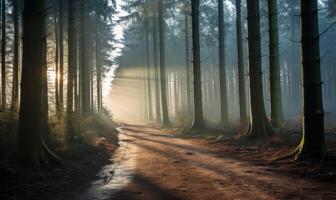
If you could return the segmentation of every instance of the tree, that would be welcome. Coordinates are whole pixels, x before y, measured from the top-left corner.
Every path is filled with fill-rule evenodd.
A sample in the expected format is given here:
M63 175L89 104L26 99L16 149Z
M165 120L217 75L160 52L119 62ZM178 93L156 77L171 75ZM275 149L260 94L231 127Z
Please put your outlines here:
M237 52L238 66L238 70L239 98L240 117L240 121L242 124L246 123L247 119L246 98L245 79L244 60L243 39L242 29L241 8L241 0L236 0L236 20L237 40Z
M14 32L14 45L13 64L13 80L12 99L11 110L15 112L18 110L19 94L19 38L20 40L19 31L20 24L19 19L19 11L20 13L19 2L16 0L12 0L13 8L13 12Z
M205 128L205 126L203 116L202 92L201 81L201 74L200 53L200 45L199 24L199 13L200 1L198 0L193 0L191 1L192 13L192 29L193 59L193 63L194 85L194 117L192 127L194 129L201 129Z
M96 47L96 71L97 79L96 77L97 85L97 111L100 112L102 111L102 85L101 80L102 82L101 63L100 56L101 46L100 35L99 33L101 24L100 16L101 18L101 11L99 6L97 4L96 9L96 16L95 14L96 20L96 34L95 32L96 38L95 37Z
M272 124L275 128L281 126L283 119L282 101L281 86L280 68L279 59L279 38L278 29L277 0L268 0L268 11L269 17L268 15L269 29L269 52L270 74L270 85L271 107L271 114Z
M159 5L158 3L159 9L159 42L160 62L160 66L161 94L162 115L162 123L164 127L169 127L172 125L171 124L168 113L167 90L166 92L166 83L165 62L165 32L164 11L164 7L163 0L159 0Z
M1 101L2 101L1 106L2 104L2 110L5 110L7 105L6 104L6 63L6 0L0 0L2 1L1 5L2 11L2 30L1 49L1 74L2 80L1 78L1 83L2 89L1 87L2 92L2 96Z
M156 121L159 123L161 123L161 116L160 89L160 67L158 64L158 54L157 52L158 48L157 41L158 43L157 32L158 32L157 29L158 24L157 21L157 12L153 11L153 32L152 36L153 40L153 56L155 71L154 69L155 83L155 95L156 113Z
M221 118L220 122L221 126L224 126L228 124L228 119L229 121L228 115L228 111L227 92L226 77L225 56L225 38L224 17L224 11L223 0L218 0L218 28L219 32L218 36L219 36L218 40L219 44L219 64L220 92L220 96L221 102L220 100L221 108Z
M150 59L150 55L149 36L149 21L148 10L147 6L149 5L146 5L144 11L145 34L146 48L145 53L146 51L146 71L147 73L145 77L147 77L146 84L147 82L147 90L148 108L148 117L149 121L153 120L153 114L152 97L151 78Z
M59 87L58 85L59 93L58 91L59 97L59 106L58 110L59 114L62 114L63 113L64 105L64 90L63 92L64 86L64 42L64 15L63 11L64 7L63 4L63 0L58 0L59 2L59 24L58 22L59 27L58 31L59 31L59 69L58 75L59 73Z
M301 142L295 152L296 158L301 159L313 158L318 159L323 159L326 151L324 133L324 115L322 93L321 68L319 31L318 20L318 4L317 0L301 0L301 27L302 31L301 35L302 41L302 54L303 102L303 134Z
M248 42L249 62L250 84L250 90L251 96L250 100L251 106L251 123L247 134L252 139L268 138L273 132L273 129L268 120L266 114L264 101L263 94L262 71L261 54L261 46L260 23L259 0L247 0L248 22Z
M74 93L74 73L76 73L77 65L77 43L76 39L75 18L75 1L73 0L68 0L68 71L67 92L67 114L70 116L73 111Z
M89 59L90 55L88 43L88 27L87 22L86 24L88 18L87 15L87 2L85 1L81 1L80 4L81 5L80 12L81 29L80 46L80 67L81 67L80 71L81 73L80 78L81 88L80 92L81 96L81 111L85 114L89 114L91 110L90 105L90 72Z
M54 3L54 25L55 43L55 57L54 55L55 63L55 104L56 112L59 112L60 108L59 99L59 24L59 14L58 16L59 11L59 7L58 0L55 0Z
M74 83L78 80L74 78L77 71L77 49L76 26L76 22L75 17L76 19L75 10L77 2L77 1L72 0L68 0L67 2L68 6L68 69L67 92L67 107L66 124L67 138L70 141L74 140L73 139L72 135L74 130L74 113L73 115L74 107L74 102L75 98L74 94L77 89L77 85Z
M18 159L22 164L32 166L39 169L41 164L47 164L51 161L59 161L58 157L50 151L44 142L42 135L42 93L43 83L42 74L45 55L46 20L45 13L45 0L34 0L36 1L24 0L23 29L23 46L22 69L21 96L18 137L17 146L17 153Z
M186 96L187 100L186 99L187 105L187 110L190 111L191 109L191 95L192 97L191 88L191 69L190 62L191 64L190 53L190 43L189 18L190 13L189 9L187 9L188 6L184 6L186 7L186 10L184 14L185 36L185 45L186 63L186 92L187 92Z

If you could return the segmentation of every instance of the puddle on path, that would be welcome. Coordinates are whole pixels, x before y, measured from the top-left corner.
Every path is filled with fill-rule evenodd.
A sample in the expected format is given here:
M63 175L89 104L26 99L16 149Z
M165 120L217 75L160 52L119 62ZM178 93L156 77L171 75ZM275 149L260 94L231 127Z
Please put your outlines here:
M105 200L111 198L111 196L129 184L132 178L136 166L137 146L132 143L128 142L129 137L121 132L119 135L119 145L120 145L114 154L113 153L112 164L103 167L98 174L99 180L92 182L90 187L88 191L81 195L80 200Z

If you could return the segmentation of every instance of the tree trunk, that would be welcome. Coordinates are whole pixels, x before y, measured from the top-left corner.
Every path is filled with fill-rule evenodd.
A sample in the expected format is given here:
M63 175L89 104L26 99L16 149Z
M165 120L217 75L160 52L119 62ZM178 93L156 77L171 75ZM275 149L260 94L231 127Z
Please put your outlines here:
M94 52L93 43L93 39L91 37L91 32L89 37L90 37L88 46L89 48L89 56L90 54L88 61L89 59L89 69L90 85L90 93L89 91L90 97L90 112L93 112L94 110L94 89L93 82L94 76L93 57Z
M162 122L164 127L169 127L172 125L171 124L168 113L167 93L166 89L167 85L166 81L165 62L165 33L164 35L165 31L164 13L164 9L163 0L159 0L159 33L160 61L160 70L161 90L162 118Z
M59 110L59 29L58 22L59 24L58 17L58 12L59 8L57 1L59 0L55 0L54 9L54 18L55 36L55 74L55 109L58 114Z
M200 45L199 24L199 13L200 1L198 0L193 0L191 1L192 9L192 32L193 54L193 63L194 85L194 116L192 128L195 129L201 129L205 128L205 126L203 116L202 92L201 77L200 51Z
M147 88L148 92L147 91L148 99L148 111L149 115L148 116L150 121L154 120L153 119L153 112L152 97L151 78L150 59L149 39L149 30L148 13L146 9L145 14L145 28L146 52L146 71L147 73L145 77L146 77Z
M43 70L45 51L44 43L46 34L45 7L45 0L34 0L36 1L24 0L23 29L23 56L22 60L23 64L22 69L21 96L19 126L17 152L18 159L22 164L35 167L35 168L39 169L41 164L47 164L51 161L58 161L58 158L47 147L42 137L42 104Z
M241 0L236 0L236 19L237 39L237 46L238 66L238 70L239 98L240 118L240 120L241 124L245 124L247 120L246 96L245 74L244 65L244 55L243 38L242 29L241 8Z
M227 91L226 76L225 55L225 32L224 11L223 0L218 0L218 23L219 37L218 42L219 40L219 70L220 78L219 76L220 84L220 96L221 114L221 118L220 122L221 126L225 126L228 125L228 119L229 121L228 114L228 110Z
M161 112L160 87L160 67L158 64L158 57L157 50L158 52L157 45L157 40L158 42L157 33L157 25L156 12L154 12L153 15L153 55L155 70L155 75L154 73L155 79L155 92L156 110L156 119L158 123L160 123L162 122L161 117Z
M80 69L81 74L80 79L81 77L81 108L82 112L86 115L90 113L90 68L88 59L90 56L89 48L87 43L88 37L87 16L86 12L87 10L86 8L87 6L85 2L81 2L81 12L80 16L81 22L81 36L80 40L81 44L80 56L81 62L81 71Z
M251 139L256 139L267 138L273 133L273 129L268 121L265 109L263 90L262 73L261 50L260 20L259 5L259 0L251 0L247 2L248 18L248 34L249 62L250 84L250 92L251 96L250 100L251 102L251 121L250 128L247 134Z
M271 115L272 125L275 127L280 127L283 121L282 97L281 86L280 66L279 61L279 38L278 29L277 0L268 0L269 26L269 52L270 74L270 86L271 108Z
M74 106L75 112L80 112L80 80L79 75L80 75L79 71L80 57L80 49L77 47L80 46L79 42L80 38L79 37L79 33L76 33L75 36L75 42L76 46L75 50L76 58L76 65L74 69L73 75L74 83L74 101L75 105ZM74 23L75 30L79 30L78 22L79 21L75 20L75 25ZM75 17L75 19L79 18L78 17L78 12L76 12Z
M186 62L186 94L187 110L188 112L192 110L191 105L192 104L191 101L192 96L191 89L191 69L190 62L191 64L190 53L190 42L189 23L189 15L186 10L184 15L185 19L185 44Z
M75 13L74 15L75 9L75 2L72 0L68 0L68 64L67 95L67 111L68 115L72 113L73 112L74 92L74 74L77 67L77 49L76 38L75 33L76 35L75 22Z
M20 28L19 21L19 11L20 13L19 2L16 0L12 0L13 8L13 12L14 32L14 46L13 53L14 51L13 60L13 79L12 100L11 109L14 113L18 111L19 91L19 42L20 38L19 34L19 26Z
M63 4L63 0L59 0L59 62L60 60L59 67L59 114L62 114L64 109L64 66L64 43L63 45L64 39L64 21Z
M1 87L2 92L2 96L1 101L2 101L1 106L2 104L2 110L5 110L7 105L6 100L6 60L6 0L2 0L2 6L1 4L2 10L2 31L1 50L1 58L2 56L1 63L1 74L2 80L1 78L1 83L2 89Z
M100 112L102 111L102 79L101 72L100 53L100 39L99 35L100 27L100 12L99 8L96 8L96 40L95 38L96 46L96 69L97 93L97 111Z
M42 76L42 105L41 103L42 109L42 136L44 140L48 141L50 140L49 133L49 114L48 95L48 69L47 60L48 56L47 47L47 37L44 37L44 41L43 45L44 45L43 53L43 57Z
M312 158L323 159L326 151L324 133L324 115L322 95L322 85L321 76L319 38L318 13L318 4L317 0L301 0L301 17L302 39L302 51L303 95L303 136L300 144L298 148L296 157L300 159Z

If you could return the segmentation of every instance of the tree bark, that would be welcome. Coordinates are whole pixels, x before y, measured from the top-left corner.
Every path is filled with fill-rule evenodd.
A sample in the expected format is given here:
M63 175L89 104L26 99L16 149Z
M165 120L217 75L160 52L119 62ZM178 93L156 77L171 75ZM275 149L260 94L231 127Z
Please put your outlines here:
M192 99L191 84L191 67L190 62L191 64L190 47L190 40L189 19L189 15L186 10L184 15L185 21L185 45L186 63L186 94L187 112L192 111L191 104L192 106L191 97Z
M59 0L55 0L54 5L54 18L55 36L55 58L54 56L55 62L55 109L58 114L60 108L59 107L59 24L58 26L59 22L58 20L59 18L58 14L59 6L57 2Z
M193 0L191 1L192 9L192 33L193 55L193 63L194 85L194 117L192 127L192 129L201 129L205 128L203 114L202 93L201 76L200 51L200 45L199 24L199 11L200 1L198 0Z
M19 11L20 13L19 2L16 0L12 0L13 8L13 12L14 32L14 46L13 53L14 51L13 58L13 78L12 83L13 81L12 97L11 111L16 112L18 111L19 91L19 40L20 38L19 33L20 35L19 26L20 28L19 21Z
M247 2L248 18L248 36L249 62L250 84L250 92L251 96L250 100L251 106L251 122L250 127L247 134L251 139L261 139L269 137L273 133L273 129L268 121L265 109L263 90L262 73L261 50L260 20L259 5L259 0L250 0Z
M159 124L160 123L162 122L161 111L160 89L160 67L158 64L158 57L157 50L158 52L157 43L158 40L157 35L157 25L156 12L154 12L153 15L153 55L155 70L155 75L154 73L155 79L155 92L156 110L156 120Z
M79 35L81 35L77 32L75 35L75 41L76 47L75 51L76 55L76 66L75 66L73 75L74 81L74 106L75 112L79 113L80 111L80 72L79 73L80 67L80 53L80 48L77 48L80 46L79 41L80 40ZM75 29L75 30L79 30L78 21L79 20L75 20L75 25L74 23ZM75 19L77 19L79 15L78 12L76 12Z
M145 77L146 77L147 88L148 102L148 113L149 121L152 121L153 119L153 112L152 97L151 78L150 59L149 39L149 27L148 16L148 12L146 9L145 14L145 32L146 50L146 71L147 73Z
M219 39L218 37L219 45L219 70L220 78L219 76L220 84L220 97L221 115L220 126L224 126L228 125L228 119L229 121L228 112L227 89L226 78L225 54L225 34L224 9L223 0L218 0L218 21Z
M283 121L282 97L281 86L280 68L279 59L279 36L278 29L277 0L268 0L268 9L269 17L268 15L269 27L269 52L270 74L270 86L271 108L271 115L272 125L275 127L280 127Z
M237 40L237 48L238 70L239 98L240 118L240 120L241 124L245 124L247 120L246 96L246 94L245 75L244 64L244 57L243 36L242 29L241 8L241 0L236 0L236 20Z
M95 40L96 44L96 69L97 93L97 111L100 112L102 111L102 77L101 71L100 52L100 47L101 49L99 33L100 29L100 12L99 8L96 8L96 36Z
M1 74L2 80L1 78L1 83L2 89L1 87L2 92L2 96L1 101L2 101L1 106L2 104L2 110L5 110L7 105L6 100L6 59L6 0L1 0L2 2L2 6L1 4L2 10L2 30L1 49Z
M59 114L62 114L64 109L64 42L64 18L64 14L63 10L64 8L63 4L63 0L59 0L59 110Z
M42 136L44 140L48 141L50 140L49 133L49 114L48 95L48 69L47 60L48 56L47 47L47 37L44 37L44 41L43 46L44 47L43 52L43 57L42 76L42 105L41 103L42 109L42 121L41 119L42 127Z
M22 60L23 64L22 69L21 96L19 126L17 152L18 159L20 163L39 169L41 164L47 164L51 161L59 161L56 155L51 152L44 142L42 135L42 95L43 81L42 77L44 61L45 51L46 24L44 11L45 11L45 0L34 0L36 1L25 0L24 3L23 28L23 55Z
M69 116L73 111L74 93L74 74L77 67L77 49L76 38L75 33L76 35L75 22L75 13L74 15L75 9L75 2L72 0L68 0L68 64L67 95L67 112Z
M322 94L321 65L319 42L318 9L318 4L317 0L301 0L301 9L302 47L302 52L303 94L303 136L300 144L297 149L296 158L301 159L312 158L323 159L326 151L324 133L324 115Z
M86 20L87 20L86 8L87 6L85 2L81 2L81 8L80 12L81 12L80 16L81 22L81 39L80 37L81 46L80 53L81 53L80 57L81 63L81 71L80 69L81 74L80 79L81 77L81 108L82 112L86 115L90 113L90 68L89 64L88 59L90 56L90 54L87 39L88 41L88 29Z
M168 112L167 92L166 89L167 85L166 81L165 62L165 33L164 35L165 31L164 13L164 9L163 0L159 0L159 33L160 61L160 71L161 89L162 119L162 123L164 127L170 127L171 125Z

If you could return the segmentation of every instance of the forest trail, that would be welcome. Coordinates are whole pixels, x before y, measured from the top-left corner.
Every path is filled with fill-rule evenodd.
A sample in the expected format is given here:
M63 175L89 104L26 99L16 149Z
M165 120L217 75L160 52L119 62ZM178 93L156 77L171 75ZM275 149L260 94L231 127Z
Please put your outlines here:
M200 200L207 199L211 200L230 199L265 199L269 200L274 199L332 199L336 193L331 190L326 190L327 183L321 183L306 179L300 179L288 176L276 172L272 166L264 166L253 163L240 160L222 152L200 140L190 139L182 139L166 131L153 128L138 126L125 126L120 129L121 142L128 147L121 145L123 155L125 155L124 159L128 160L128 166L118 166L127 171L121 172L124 177L118 177L118 172L113 170L114 175L113 180L112 187L107 186L105 189L114 189L114 191L109 193L99 192L90 198L96 199L153 200L191 199Z

